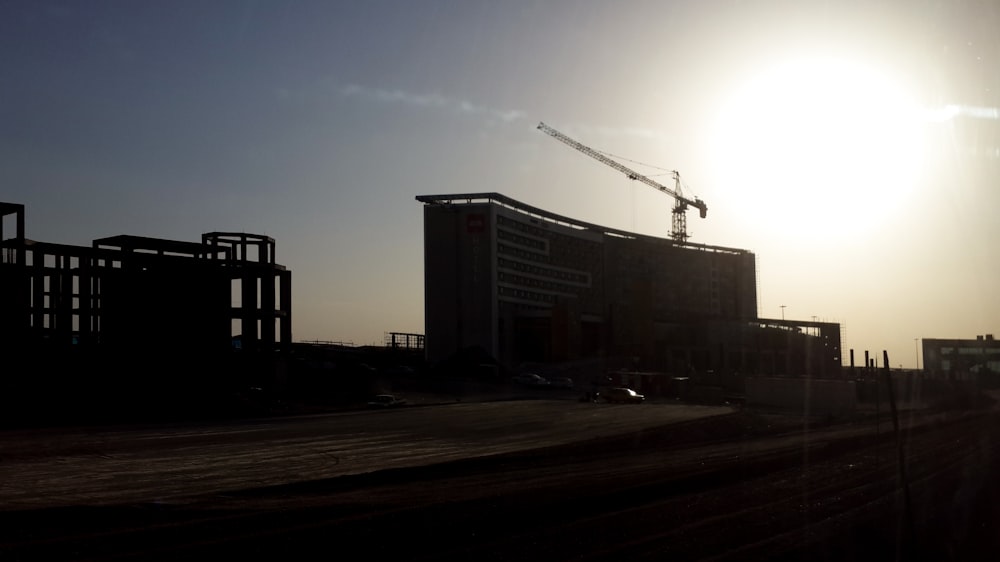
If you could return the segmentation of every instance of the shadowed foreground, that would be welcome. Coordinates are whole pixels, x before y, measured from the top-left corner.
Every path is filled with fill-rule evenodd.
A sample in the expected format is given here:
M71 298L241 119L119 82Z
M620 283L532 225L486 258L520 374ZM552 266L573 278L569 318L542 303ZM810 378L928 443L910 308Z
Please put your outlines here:
M719 559L858 560L895 558L947 560L994 559L997 523L997 420L994 413L929 414L908 418L904 424L915 533L908 530L898 479L895 444L885 419L878 434L871 420L809 428L794 418L733 413L665 424L654 413L671 405L616 406L538 402L513 407L528 425L508 428L510 437L531 435L509 450L460 459L328 477L295 476L292 462L280 482L171 497L160 501L100 501L96 492L87 502L50 498L47 506L6 506L0 514L0 549L5 560L62 559L172 559L191 556L307 557L368 557L414 560L522 560ZM503 441L504 411L473 404L442 408L455 432L431 425L411 429L414 433L458 435L457 439ZM603 422L621 417L612 431L587 439L545 441L540 435L557 434L595 415ZM341 416L338 425L411 422L412 411ZM247 436L189 428L188 433L221 447ZM309 422L273 420L289 440ZM121 488L127 488L128 474L119 474ZM484 423L485 412L502 419ZM645 415L652 425L634 425Z

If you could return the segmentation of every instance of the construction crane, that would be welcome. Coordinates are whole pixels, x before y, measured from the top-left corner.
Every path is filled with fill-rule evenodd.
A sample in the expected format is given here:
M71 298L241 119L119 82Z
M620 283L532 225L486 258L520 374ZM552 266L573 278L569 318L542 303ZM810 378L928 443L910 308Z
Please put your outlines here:
M630 179L640 181L656 189L673 197L676 202L672 210L672 228L670 238L684 243L689 238L686 225L686 211L689 206L699 209L701 218L705 218L707 214L707 206L699 197L692 200L683 196L681 186L680 174L676 171L671 171L675 184L675 188L671 189L631 169L595 150L565 135L541 121L537 128L549 135L607 165L623 173Z

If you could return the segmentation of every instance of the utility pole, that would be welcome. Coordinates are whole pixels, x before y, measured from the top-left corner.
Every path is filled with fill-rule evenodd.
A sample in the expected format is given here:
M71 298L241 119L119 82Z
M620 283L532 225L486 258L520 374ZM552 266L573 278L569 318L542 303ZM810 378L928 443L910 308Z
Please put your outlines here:
M915 350L916 368L919 372L920 369L919 352L919 338L914 338L915 346Z
M780 305L780 306L782 313L782 321L786 320L785 319L784 309L786 308L786 305Z
M906 539L901 546L906 554L912 554L913 542L915 538L915 530L910 489L906 468L905 453L899 426L898 413L895 401L894 392L891 376L887 351L883 349L883 368L891 410L898 455L898 461L899 487L903 493L904 505L904 522L906 533Z

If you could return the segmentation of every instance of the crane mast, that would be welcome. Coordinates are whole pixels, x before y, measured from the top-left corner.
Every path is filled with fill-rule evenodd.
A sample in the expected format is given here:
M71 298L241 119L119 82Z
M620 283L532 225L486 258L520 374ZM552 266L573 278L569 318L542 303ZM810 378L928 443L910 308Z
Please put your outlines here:
M670 238L682 242L686 241L689 237L686 226L686 211L689 206L699 209L701 219L707 216L707 206L699 197L692 200L683 196L681 187L680 174L676 171L671 171L675 184L675 188L671 189L631 169L595 150L567 136L542 122L540 122L537 128L560 141L625 174L629 179L637 180L671 196L675 199L675 204L672 210L672 228Z

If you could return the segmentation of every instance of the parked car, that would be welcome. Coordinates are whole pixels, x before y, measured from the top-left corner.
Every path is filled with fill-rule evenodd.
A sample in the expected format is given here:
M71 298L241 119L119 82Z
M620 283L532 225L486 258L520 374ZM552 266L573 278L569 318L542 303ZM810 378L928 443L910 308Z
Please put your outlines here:
M394 365L396 366L389 367L382 370L382 374L393 376L412 376L416 374L416 370L411 367L407 365Z
M608 403L634 403L638 404L643 402L645 398L644 395L640 394L629 388L622 388L612 388L602 392L601 395Z
M570 389L574 387L572 378L567 377L550 377L548 380L550 384L553 388Z
M375 395L372 400L367 403L369 408L389 408L402 406L406 404L406 400L389 394Z
M511 380L516 383L527 386L534 386L538 387L547 386L550 384L548 380L534 373L525 373L514 376Z

